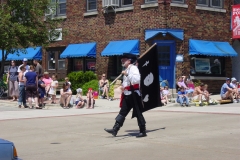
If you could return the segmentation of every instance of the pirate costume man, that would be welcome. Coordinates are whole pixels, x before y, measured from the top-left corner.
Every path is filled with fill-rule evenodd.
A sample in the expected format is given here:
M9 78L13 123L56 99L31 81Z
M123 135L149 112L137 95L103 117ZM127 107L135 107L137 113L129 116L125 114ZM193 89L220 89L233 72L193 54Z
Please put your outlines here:
M136 117L138 121L138 125L140 129L140 133L136 136L138 138L147 136L146 131L146 127L145 125L146 123L142 113L143 105L141 95L139 90L140 84L140 73L138 67L134 65L137 59L138 58L134 55L128 53L124 53L121 59L122 65L122 66L126 68L126 71L122 71L123 77L123 81L122 85L123 87L123 91L120 104L121 109L119 113L115 119L116 121L112 129L103 129L107 132L113 135L114 136L116 136L120 128L121 127L122 127L126 117L132 108L133 108L133 117Z

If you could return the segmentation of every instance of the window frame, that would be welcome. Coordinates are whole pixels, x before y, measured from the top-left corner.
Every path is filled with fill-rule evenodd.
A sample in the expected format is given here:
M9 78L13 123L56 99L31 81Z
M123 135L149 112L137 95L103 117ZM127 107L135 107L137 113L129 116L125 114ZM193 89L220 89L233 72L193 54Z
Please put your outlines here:
M185 0L180 1L174 0L172 0L171 3L179 3L184 4L185 2Z
M215 8L224 8L224 0L220 0L221 4L220 6L213 6L212 4L212 0L206 0L206 4L202 4L198 3L198 1L196 0L197 2L197 6L201 6Z
M150 1L149 3L149 0L145 0L145 4L150 3L157 3L158 1L159 0Z
M67 0L64 1L66 2L58 2L61 0L51 0L51 5L55 7L53 7L54 9L53 16L57 17L62 16L66 16L67 14ZM60 6L61 4L65 4L66 8L66 13L62 14L60 14Z
M87 6L86 5L87 9L87 12L97 11L97 0L95 0L96 5L96 9L93 9L89 10L89 0L86 0Z

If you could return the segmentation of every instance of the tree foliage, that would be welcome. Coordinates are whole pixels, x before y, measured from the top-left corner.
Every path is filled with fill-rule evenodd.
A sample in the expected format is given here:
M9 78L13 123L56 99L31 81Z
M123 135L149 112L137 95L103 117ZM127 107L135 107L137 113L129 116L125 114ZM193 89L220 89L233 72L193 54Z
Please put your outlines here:
M0 55L2 59L0 74L2 76L4 68L4 63L6 59L8 54L11 54L15 52L24 52L26 48L32 46L32 47L39 46L46 46L50 43L49 32L54 32L61 22L61 19L54 19L48 18L50 17L45 18L45 11L49 10L49 6L51 6L50 0L7 0L3 2L1 0L0 9L0 47L1 51Z

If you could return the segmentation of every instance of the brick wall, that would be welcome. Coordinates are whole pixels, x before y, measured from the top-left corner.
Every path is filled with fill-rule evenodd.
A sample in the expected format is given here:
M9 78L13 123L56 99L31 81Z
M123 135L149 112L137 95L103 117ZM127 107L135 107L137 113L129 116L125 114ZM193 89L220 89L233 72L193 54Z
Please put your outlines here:
M144 30L146 29L163 28L184 29L184 41L179 41L168 35L169 36L164 37L160 35L155 38L160 39L173 39L177 41L177 53L184 54L184 63L176 63L176 77L180 75L188 75L190 70L190 61L188 53L188 39L191 38L205 40L226 41L231 43L230 20L230 12L231 6L230 1L226 0L224 2L224 9L226 9L226 13L198 10L195 9L196 5L196 0L186 0L186 4L188 4L188 8L172 7L168 3L166 6L161 3L157 7L141 9L141 6L145 0L134 0L134 10L114 13L103 14L101 10L102 8L102 1L98 0L98 15L84 17L83 15L86 11L86 1L79 3L79 0L69 0L67 3L67 17L62 24L63 30L67 31L67 35L64 36L62 41L54 43L50 47L66 46L71 43L80 43L97 42L97 57L96 64L97 74L99 75L103 73L112 73L111 69L108 57L101 57L100 54L110 41L117 40L136 39L140 39L140 52L143 53L151 44L151 42L145 42L144 37ZM227 59L226 67L227 75L231 76L231 60ZM209 87L211 88L211 83Z

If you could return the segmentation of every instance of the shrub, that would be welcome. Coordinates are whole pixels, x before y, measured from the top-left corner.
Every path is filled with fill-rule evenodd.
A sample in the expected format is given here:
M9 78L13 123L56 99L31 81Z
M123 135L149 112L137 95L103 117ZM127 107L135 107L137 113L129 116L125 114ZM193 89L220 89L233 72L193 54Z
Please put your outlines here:
M97 91L98 93L98 87L99 89L98 84L98 80L92 80L86 83L82 86L83 94L84 95L86 95L88 91L88 88L92 88L94 90L92 91Z
M81 71L77 71L79 72L72 72L68 74L69 81L71 82L71 87L73 94L76 94L76 89L78 88L82 88L84 84L92 80L97 80L97 77L94 72L90 71L85 72Z
M3 74L3 82L6 83L7 78L7 74Z
M109 92L109 97L113 98L114 96L114 84L112 85L110 85ZM110 81L109 84L111 83Z

